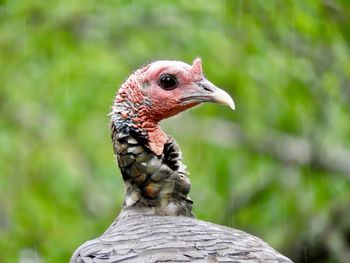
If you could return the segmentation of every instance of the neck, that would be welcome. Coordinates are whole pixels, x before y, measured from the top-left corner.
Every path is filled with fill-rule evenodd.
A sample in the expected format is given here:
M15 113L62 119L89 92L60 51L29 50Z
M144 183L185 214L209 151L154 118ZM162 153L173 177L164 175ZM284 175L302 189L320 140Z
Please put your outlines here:
M182 159L180 150L175 140L167 136L161 129L157 122L148 121L144 121L138 116L131 116L129 111L122 107L114 107L112 114L111 123L112 140L115 154L126 188L126 192L123 209L137 208L143 211L147 209L152 213L160 215L174 215L193 216L191 212L192 206L192 202L188 196L191 184L187 176L186 168L182 163Z
M133 130L137 133L147 135L147 147L159 157L162 153L167 137L158 124L159 120L154 118L149 112L151 103L149 100L145 99L142 93L139 89L135 88L138 84L132 75L128 81L120 88L115 101L111 115L114 123L121 129L126 129L128 134L129 130Z

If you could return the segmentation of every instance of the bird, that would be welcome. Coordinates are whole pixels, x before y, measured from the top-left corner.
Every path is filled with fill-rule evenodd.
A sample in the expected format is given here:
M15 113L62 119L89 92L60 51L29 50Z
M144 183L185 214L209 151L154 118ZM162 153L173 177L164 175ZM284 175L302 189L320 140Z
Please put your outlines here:
M195 217L192 211L193 202L189 196L191 185L187 168L183 163L181 150L176 140L162 130L159 123L164 120L205 102L211 102L228 105L231 109L235 109L234 101L226 91L217 87L204 76L201 59L197 57L191 65L181 61L161 60L153 62L141 67L131 74L117 91L110 114L110 125L111 137L115 158L121 172L125 187L125 195L121 211L117 218L101 236L86 242L75 251L71 258L70 263L106 262L292 262L259 238L239 230L200 220Z

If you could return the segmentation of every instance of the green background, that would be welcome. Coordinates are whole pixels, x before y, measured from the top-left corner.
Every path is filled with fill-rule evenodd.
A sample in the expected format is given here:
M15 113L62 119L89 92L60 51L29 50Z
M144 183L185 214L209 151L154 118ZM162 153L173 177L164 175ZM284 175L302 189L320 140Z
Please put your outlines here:
M124 192L120 174L115 165L108 126L108 115L116 90L129 74L140 66L159 59L181 60L190 63L197 56L201 57L205 74L212 82L228 91L234 98L237 110L233 112L229 108L211 104L204 105L163 123L164 129L178 140L191 175L194 211L198 218L241 229L258 236L297 262L350 262L350 2L345 0L305 1L301 0L181 1L75 1L1 0L0 6L0 262L67 262L73 252L80 244L101 234L118 215Z

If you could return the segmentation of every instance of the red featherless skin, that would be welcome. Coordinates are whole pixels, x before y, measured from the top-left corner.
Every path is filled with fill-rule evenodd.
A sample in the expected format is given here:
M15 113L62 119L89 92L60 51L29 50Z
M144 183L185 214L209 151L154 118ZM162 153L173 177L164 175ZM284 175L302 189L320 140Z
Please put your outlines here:
M121 87L118 91L113 109L121 114L124 119L131 119L134 125L141 129L145 130L148 135L149 146L154 153L158 155L162 154L164 144L166 141L166 136L159 127L158 123L162 120L170 117L197 105L202 102L207 101L200 98L182 101L184 97L201 92L209 97L217 88L203 77L201 61L198 57L191 66L185 63L177 61L158 61L148 65L134 72ZM166 90L160 87L159 82L159 78L163 75L170 75L176 77L177 87L171 90ZM227 101L222 102L228 104L234 108L232 99L227 95ZM207 90L207 94L205 94L205 85L214 90ZM215 102L215 95L211 99Z

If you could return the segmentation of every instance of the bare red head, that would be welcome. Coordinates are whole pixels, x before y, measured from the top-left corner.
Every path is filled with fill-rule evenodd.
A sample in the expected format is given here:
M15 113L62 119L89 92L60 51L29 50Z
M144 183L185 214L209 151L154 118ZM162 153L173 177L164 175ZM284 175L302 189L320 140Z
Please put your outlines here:
M177 114L185 110L204 102L215 102L229 105L234 110L234 104L232 98L224 91L216 87L203 76L201 61L198 57L194 61L192 66L179 61L158 61L150 64L138 70L130 76L118 91L112 113L120 114L126 120L131 120L134 126L145 130L148 136L150 149L159 156L162 152L166 137L158 125L159 121Z

